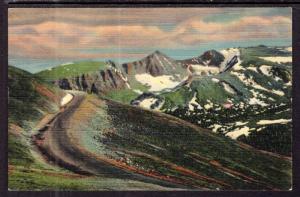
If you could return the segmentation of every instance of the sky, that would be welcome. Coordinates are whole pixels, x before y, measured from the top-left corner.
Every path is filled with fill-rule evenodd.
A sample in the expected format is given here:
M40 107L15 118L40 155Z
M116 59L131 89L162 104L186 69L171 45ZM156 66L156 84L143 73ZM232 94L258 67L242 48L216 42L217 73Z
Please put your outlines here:
M197 56L206 51L212 49L220 50L226 48L252 46L262 44L270 46L290 46L292 42L292 27L291 8L9 8L8 24L9 64L16 66L34 73L63 63L90 60L112 60L118 63L122 63L141 59L154 51L158 50L175 59L183 59Z

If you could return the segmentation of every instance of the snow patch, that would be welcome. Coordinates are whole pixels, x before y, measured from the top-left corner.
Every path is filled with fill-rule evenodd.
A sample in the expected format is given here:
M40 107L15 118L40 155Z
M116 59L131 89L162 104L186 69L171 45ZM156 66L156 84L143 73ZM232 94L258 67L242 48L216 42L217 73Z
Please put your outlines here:
M248 136L249 134L249 129L250 131L249 127L245 126L244 127L235 129L235 130L226 134L226 136L227 136L233 139L236 139L240 136L244 134L244 135Z
M251 71L257 72L257 68L255 67L249 67L246 69L251 70L253 70Z
M263 65L259 67L259 68L263 74L267 76L271 76L272 74L271 73L271 69L272 67L271 66Z
M61 64L61 66L70 65L74 63L72 62L68 62Z
M278 63L283 63L292 62L292 56L276 56L272 57L259 57L262 59L273 62Z
M194 105L196 105L198 109L202 109L202 108L199 103L196 102L197 96L196 98L197 94L198 93L194 93L193 97L189 103L188 106L190 111L194 111L194 107L195 109Z
M261 125L276 124L285 124L292 121L292 119L278 119L276 120L261 120L256 123L257 125Z
M193 71L192 73L195 75L205 75L216 74L220 72L220 69L218 67L210 66L204 66L200 64L192 64L194 65L190 65L190 67Z
M204 107L205 109L209 109L213 107L213 103L210 102L210 103L205 104Z
M61 101L60 105L63 106L67 104L73 99L73 95L69 93L67 93L61 100Z
M164 67L164 65L160 59L157 55L156 53L154 56L162 67Z
M288 47L284 49L287 50L285 51L292 52L292 47Z
M284 84L287 86L292 86L292 82L290 81L287 83Z
M139 105L140 107L148 109L151 109L151 105L155 103L157 100L158 99L152 98L148 98L143 100L139 103Z
M152 75L148 74L136 74L135 76L136 80L143 84L144 85L150 86L149 92L150 91L160 91L164 89L177 87L176 86L180 83L178 81L174 81L174 80L173 76L169 75L165 75L154 77Z
M269 100L274 102L276 100L270 97L268 97Z
M205 109L209 109L213 107L213 103L209 100L207 100L208 103L204 105L204 107Z
M265 129L265 127L261 127L256 130L258 131L262 131L260 130Z
M260 105L264 107L269 105L260 100L256 98L250 98L249 103L251 105Z
M115 73L117 73L125 83L128 88L128 89L132 89L131 88L128 82L128 78L124 76L121 72L122 71L120 71L116 69L114 69Z
M239 121L235 123L235 126L242 126L248 124L248 122L241 122Z
M218 83L220 80L216 78L215 78L210 79L214 82Z
M176 107L171 108L171 110L169 111L173 112L177 109L179 108L175 106Z
M252 92L253 96L254 97L250 98L249 103L251 105L260 105L264 107L269 105L267 104L266 103L262 101L257 98L259 96L257 95L261 95L259 93L253 90L249 90Z
M142 91L137 89L133 89L134 92L138 94L142 94L143 92Z
M271 93L272 91L275 95L276 94L280 96L284 96L285 95L283 91L277 90L271 90Z
M236 94L236 91L232 88L226 83L222 82L222 84L225 90L226 91L231 94Z
M211 130L216 133L219 128L222 128L222 125L214 124L209 127L213 129Z

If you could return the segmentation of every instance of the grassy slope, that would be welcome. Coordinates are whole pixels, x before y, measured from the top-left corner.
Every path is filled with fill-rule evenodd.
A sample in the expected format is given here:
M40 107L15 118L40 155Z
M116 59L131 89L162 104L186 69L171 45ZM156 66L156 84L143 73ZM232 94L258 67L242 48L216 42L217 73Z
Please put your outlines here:
M255 56L260 57L264 57L281 56L291 56L291 52L287 51L278 50L277 48L273 47L269 47L262 45L254 47L252 47L240 48L242 57L243 59L246 57L251 57Z
M122 90L113 90L109 92L105 95L105 98L108 98L115 101L127 104L130 104L131 100L135 99L138 95L138 94L131 89L126 89Z
M242 61L243 61L241 65L244 67L247 67L252 64L252 65L257 66L263 65L280 66L280 64L272 62L259 58L260 57L264 57L283 56L292 56L292 53L287 51L282 51L275 48L272 48L263 46L259 46L257 47L252 47L240 48L241 57ZM290 63L286 63L283 65L291 67L291 65Z
M102 69L106 68L106 64L104 62L90 61L84 61L80 62L75 62L71 64L64 65L60 65L52 68L52 69L45 70L38 73L36 75L44 79L45 80L53 80L57 79L70 77L73 76L77 76L81 74L86 73L98 71L101 69Z
M58 110L58 106L53 100L37 91L36 87L40 85L47 90L54 93L58 97L62 93L49 85L41 81L33 75L27 72L17 68L9 66L8 76L9 80L9 126L10 124L8 139L8 163L10 167L8 181L9 188L13 190L33 190L57 188L74 189L81 188L83 184L79 181L74 181L74 179L58 175L62 172L62 175L70 173L57 168L48 166L43 160L36 156L32 150L32 146L30 140L31 131L37 123L45 114L54 112ZM46 171L50 174L45 174Z
M9 175L9 188L13 190L24 191L83 191L112 190L142 190L140 189L148 190L152 190L157 189L166 190L166 188L150 184L145 184L141 182L137 181L127 180L112 178L98 176L98 177L90 176L82 176L78 175L65 171L61 171L50 169L25 168L21 166L14 166Z
M52 113L58 110L57 102L59 101L60 90L53 87L49 84L44 83L33 75L27 72L17 68L9 66L8 74L9 92L9 101L8 105L9 111L9 123L13 123L18 125L26 130L30 130L38 120L39 120L47 113ZM52 97L50 98L46 96Z
M124 165L128 165L147 173L176 180L192 188L227 189L269 189L267 188L289 189L291 185L291 163L285 160L263 154L253 149L244 148L240 146L234 141L225 137L216 135L206 131L189 126L179 120L156 113L129 106L107 101L107 103L98 105L92 107L94 116L92 120L79 128L86 131L80 139L82 139L82 144L92 152L109 157L118 161L123 161ZM258 181L259 183L245 181L239 176L242 174ZM203 178L208 176L211 180ZM198 175L204 176L202 178L196 176Z

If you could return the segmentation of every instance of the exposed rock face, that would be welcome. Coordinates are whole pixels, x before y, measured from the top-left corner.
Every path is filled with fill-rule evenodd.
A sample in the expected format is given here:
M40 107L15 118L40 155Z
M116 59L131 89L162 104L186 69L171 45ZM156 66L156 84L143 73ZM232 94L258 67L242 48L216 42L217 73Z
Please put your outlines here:
M215 50L209 50L211 51L207 51L200 56L189 59L181 60L177 61L179 62L184 66L190 65L192 64L196 65L212 66L219 67L224 60L225 58L221 53Z
M101 93L105 93L113 89L120 89L127 88L130 86L129 85L126 78L120 71L112 67L111 68L104 70L99 70L98 72L82 74L83 75L73 77L60 79L55 81L54 83L60 87L61 89L72 90L78 90L97 94Z
M184 70L180 64L174 60L159 51L155 51L155 52L144 58L138 61L127 63L122 64L123 71L128 75L146 73L148 73L155 77L156 76L175 74L181 74L185 71Z
M72 89L68 80L69 79L64 78L60 80L58 80L58 85L61 89L70 90Z
M223 71L220 72L225 72L232 68L234 65L238 63L238 57L236 56L232 56L234 57L227 62L226 63L224 68Z
M181 63L182 67L187 68L190 73L194 75L210 75L225 72L232 68L232 67L240 62L240 53L238 49L227 49L219 52L215 50L206 51L200 56L189 59L182 60L178 60L179 63Z

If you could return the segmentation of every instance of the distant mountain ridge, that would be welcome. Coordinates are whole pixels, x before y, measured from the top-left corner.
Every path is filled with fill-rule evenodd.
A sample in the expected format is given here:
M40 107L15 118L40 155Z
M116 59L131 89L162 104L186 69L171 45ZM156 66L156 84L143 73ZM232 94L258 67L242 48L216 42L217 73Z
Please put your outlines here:
M219 67L222 62L223 62L225 58L223 54L215 50L210 50L203 53L203 54L197 57L192 58L183 60L178 60L178 62L179 62L185 66L189 64L199 64L207 66L212 66Z
M124 76L123 73L115 68L106 68L108 69L98 71L93 73L84 73L80 75L73 77L59 79L54 81L54 83L62 89L71 90L78 90L96 94L104 94L114 89L124 89L128 88L128 84L127 80Z
M126 78L121 70L117 68L114 62L110 61L105 63L103 62L88 62L85 65L84 62L76 63L64 64L38 73L35 75L54 84L62 89L69 90L78 90L96 94L105 94L105 93L115 89L125 89L129 86Z
M197 57L184 60L174 60L163 53L157 50L140 60L119 65L111 61L105 62L87 62L86 66L84 62L63 64L54 68L39 72L36 75L53 83L63 89L85 91L91 93L105 95L112 91L116 91L125 90L126 94L130 95L127 100L127 104L141 93L155 90L170 89L180 86L182 84L189 84L193 76L202 76L213 75L228 71L233 66L240 63L239 55L239 50L233 49L228 49L222 51L210 50ZM113 96L116 94L111 94L108 96Z
M122 64L122 67L124 71L127 75L135 74L148 73L154 77L163 75L176 74L181 75L181 74L184 70L180 64L174 60L158 50L140 60L132 62ZM178 78L178 75L174 77Z

